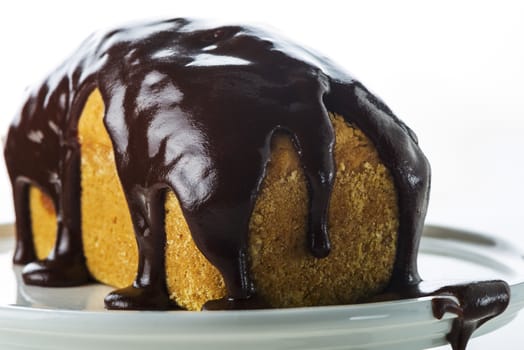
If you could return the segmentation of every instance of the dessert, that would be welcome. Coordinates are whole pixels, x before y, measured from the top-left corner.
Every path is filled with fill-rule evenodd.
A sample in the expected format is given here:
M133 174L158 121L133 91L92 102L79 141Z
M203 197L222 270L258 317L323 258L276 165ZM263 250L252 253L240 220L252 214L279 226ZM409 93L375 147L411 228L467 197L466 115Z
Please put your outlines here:
M119 288L105 298L106 306L112 309L231 309L323 305L362 302L384 293L400 297L420 295L416 256L429 195L430 169L413 132L367 89L328 60L273 35L251 27L210 25L201 21L177 19L129 27L93 35L85 41L77 52L32 92L10 128L5 148L5 157L14 192L17 238L14 263L26 264L23 275L25 283L48 286L70 286L88 282L92 278ZM462 304L436 304L436 310L461 313L461 323L455 327L461 339L468 337L467 331L503 311L509 297L507 283L495 281L445 288L434 292L457 295ZM482 291L494 294L490 302L469 318L469 301L479 297Z

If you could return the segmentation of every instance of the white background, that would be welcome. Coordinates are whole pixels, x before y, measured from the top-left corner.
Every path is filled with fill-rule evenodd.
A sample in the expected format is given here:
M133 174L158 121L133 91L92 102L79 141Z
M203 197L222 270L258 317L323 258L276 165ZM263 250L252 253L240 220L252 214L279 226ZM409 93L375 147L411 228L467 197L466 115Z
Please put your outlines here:
M4 135L9 122L19 106L25 87L36 82L70 54L85 37L95 29L115 25L136 19L186 16L210 18L226 18L236 22L253 22L266 25L331 57L384 99L397 115L415 130L433 169L432 190L428 222L476 230L509 239L524 252L522 223L524 184L524 1L469 2L369 1L260 1L141 1L139 5L129 2L90 1L86 2L55 2L47 0L38 2L0 1L0 135ZM519 349L524 337L521 333L524 322L522 317L511 325L495 333L473 341L469 349ZM0 158L0 223L13 221L10 191L4 165Z

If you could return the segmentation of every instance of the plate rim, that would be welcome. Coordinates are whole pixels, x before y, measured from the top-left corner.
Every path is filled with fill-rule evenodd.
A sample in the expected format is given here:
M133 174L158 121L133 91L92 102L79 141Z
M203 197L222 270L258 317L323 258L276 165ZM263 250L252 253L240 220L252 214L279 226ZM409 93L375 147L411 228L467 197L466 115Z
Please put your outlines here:
M269 334L276 337L285 335L289 336L303 334L303 328L309 328L322 322L336 335L350 337L366 330L366 325L375 318L398 309L405 309L415 311L408 317L411 324L438 324L447 330L443 333L432 333L431 338L433 346L447 344L444 336L449 330L452 321L457 315L447 313L440 320L433 317L431 310L431 300L438 298L454 298L449 296L424 297L357 304L255 310L215 311L209 312L181 311L133 311L77 310L46 308L38 308L15 305L0 305L0 334L7 333L14 328L19 332L30 335L34 335L34 319L36 314L40 322L47 319L59 319L66 328L56 330L51 325L39 330L49 337L60 336L79 328L71 321L82 320L82 335L99 335L108 339L114 339L130 333L149 339L153 336L164 335L168 339L180 341L199 334L199 327L209 330L211 326L215 332L224 332L224 336L238 334L237 326L248 335L260 337ZM434 230L432 235L423 235L424 239L438 239L438 230L448 233L463 234L480 238L479 246L488 249L501 249L514 259L518 259L524 267L522 256L512 244L505 240L495 236L441 225L426 225L425 229ZM511 293L518 295L518 299L510 298L510 304L504 313L475 332L474 337L490 332L511 321L524 306L524 271L518 283L511 284ZM13 224L0 224L0 240L12 238L8 226L13 230ZM143 322L152 322L162 325L153 332L148 328L148 332L140 332ZM356 320L352 323L352 314L369 316L369 322ZM385 323L372 329L392 330L396 325ZM108 330L105 326L108 322L119 325ZM264 329L259 329L261 323L270 325ZM458 244L471 245L470 241L466 240ZM281 330L273 324L285 325ZM138 313L141 317L129 317ZM9 254L5 250L0 254ZM163 334L169 329L169 335ZM289 328L290 322L294 326ZM206 336L211 337L213 333ZM431 313L431 317L426 316Z
M330 312L338 310L361 308L362 309L370 309L392 305L407 305L422 301L431 300L436 298L451 299L455 298L451 296L427 296L425 297L408 298L388 301L382 301L352 304L296 307L250 310L227 310L207 312L205 314L222 314L226 315L245 314L251 313L260 315L268 313L286 313L290 311L295 311L298 313L307 313L311 310L315 310L321 312ZM465 236L469 238L461 241L455 239L455 242L472 242L472 238L479 238L478 242L486 242L490 241L492 245L486 249L496 248L503 250L510 255L513 261L519 260L524 268L524 255L519 252L508 240L484 233L451 226L432 224L426 224L421 238L430 239L444 240L436 234L428 234L428 230L437 232L442 231L447 234L451 233L453 237ZM173 311L156 311L146 310L142 311L130 310L108 311L110 310L79 310L44 308L36 308L18 305L0 305L0 311L5 310L36 310L44 312L54 312L72 314L112 314L135 313L182 314L204 314L198 311L179 310ZM14 238L14 223L0 223L0 240L2 240ZM510 284L510 288L521 286L524 288L524 270L519 281ZM0 251L0 255L7 253ZM454 314L452 318L456 317Z

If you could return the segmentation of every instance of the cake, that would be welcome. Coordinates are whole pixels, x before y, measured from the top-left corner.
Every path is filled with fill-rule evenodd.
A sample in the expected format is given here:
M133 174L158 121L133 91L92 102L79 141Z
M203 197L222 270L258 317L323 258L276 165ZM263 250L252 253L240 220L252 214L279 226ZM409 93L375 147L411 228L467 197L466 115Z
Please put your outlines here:
M377 96L329 60L276 35L250 26L214 26L206 21L176 19L142 24L94 34L83 43L77 52L31 92L9 130L4 153L14 193L17 238L13 262L24 265L24 283L53 287L79 285L95 280L118 288L106 297L105 306L111 309L240 309L347 304L368 301L381 294L414 295L421 280L416 267L417 250L427 207L431 170L414 134Z

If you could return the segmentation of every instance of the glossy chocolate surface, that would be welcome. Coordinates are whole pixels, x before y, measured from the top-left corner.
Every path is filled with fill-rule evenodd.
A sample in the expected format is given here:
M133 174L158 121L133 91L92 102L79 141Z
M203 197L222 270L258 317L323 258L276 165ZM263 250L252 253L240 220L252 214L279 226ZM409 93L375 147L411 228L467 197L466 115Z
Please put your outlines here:
M311 254L318 258L327 257L331 247L327 225L327 212L336 171L333 159L334 132L327 111L335 112L360 129L372 140L382 161L390 170L398 193L399 227L396 259L388 292L403 296L407 290L416 290L421 280L417 270L417 252L427 206L430 183L430 169L413 132L396 117L388 107L362 85L326 59L266 32L251 27L216 26L200 21L175 19L166 21L147 23L93 35L84 42L76 53L32 92L10 128L5 149L5 156L14 191L17 228L15 263L31 263L23 270L26 283L42 285L63 285L80 284L89 280L82 252L80 216L80 147L77 137L78 119L87 97L93 89L100 88L106 108L104 122L113 144L117 169L128 203L139 248L139 266L137 278L132 286L112 293L105 299L107 308L164 309L173 307L165 284L164 244L165 240L163 207L166 189L172 189L177 196L197 247L224 277L228 296L223 300L207 302L205 308L253 308L262 306L250 276L247 256L248 224L269 157L271 136L277 131L288 132L296 148L308 183L309 196L308 243ZM477 325L469 319L484 320L503 311L509 297L508 285L488 282L469 292L469 286L444 288L435 292L457 295L461 303L454 308L437 304L435 314L445 309L457 313L463 321L455 326L453 335ZM58 213L58 242L52 254L44 262L35 262L27 198L28 184L36 185L52 198ZM492 302L481 308L470 307L478 299L479 289L489 294ZM464 348L457 342L456 349Z

